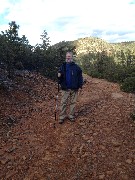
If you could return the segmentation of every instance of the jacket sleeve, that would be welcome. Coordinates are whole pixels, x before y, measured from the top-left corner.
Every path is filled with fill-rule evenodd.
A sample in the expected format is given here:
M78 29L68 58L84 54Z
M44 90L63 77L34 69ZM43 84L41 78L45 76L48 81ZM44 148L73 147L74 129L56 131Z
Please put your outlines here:
M58 68L57 76L59 84L60 84L63 76L62 67L61 65L59 69ZM61 77L58 77L58 73L61 73Z
M83 80L82 71L80 67L79 66L78 72L78 76L79 88L82 88L83 84Z

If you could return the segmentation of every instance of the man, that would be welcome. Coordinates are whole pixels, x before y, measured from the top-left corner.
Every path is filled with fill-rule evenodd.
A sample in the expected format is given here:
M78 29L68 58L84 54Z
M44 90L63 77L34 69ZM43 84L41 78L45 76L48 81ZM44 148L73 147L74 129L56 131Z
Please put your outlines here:
M67 116L66 113L67 104L69 97L70 99L70 106L69 117L68 115L69 120L73 122L75 121L75 117L74 115L75 111L75 107L77 98L78 90L80 88L82 88L83 82L82 71L80 67L76 64L73 61L73 56L72 52L67 52L66 55L66 60L59 69L58 74L59 84L61 85L62 93L61 105L60 110L59 123L62 124Z

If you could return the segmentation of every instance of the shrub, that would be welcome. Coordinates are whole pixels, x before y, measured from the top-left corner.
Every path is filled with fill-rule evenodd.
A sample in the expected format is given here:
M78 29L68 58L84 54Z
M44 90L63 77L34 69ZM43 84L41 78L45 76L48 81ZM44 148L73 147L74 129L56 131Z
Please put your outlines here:
M129 77L125 79L121 85L121 90L125 91L126 92L130 92L135 93L135 77Z

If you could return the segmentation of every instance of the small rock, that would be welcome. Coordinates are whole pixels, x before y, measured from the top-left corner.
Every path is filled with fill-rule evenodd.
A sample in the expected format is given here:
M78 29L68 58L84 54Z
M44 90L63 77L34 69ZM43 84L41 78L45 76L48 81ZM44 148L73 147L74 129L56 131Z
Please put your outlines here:
M81 154L83 149L85 146L85 144L82 144L80 148L79 147L80 152L79 153Z
M83 137L83 139L87 141L88 139L89 141L89 137L85 135L81 136Z
M80 157L85 158L83 157L88 157L89 153L88 155L88 152L86 152Z
M13 169L13 167L11 166L7 166L7 169Z
M13 166L13 162L11 161L9 161L8 164L8 166Z
M21 159L26 160L27 159L25 155L21 157L23 158Z
M113 99L122 98L124 96L122 94L118 93L112 93L112 97Z
M122 175L122 180L129 180L129 177L125 174Z
M105 175L103 174L101 175L99 175L99 179L104 179Z
M72 149L72 153L75 153L77 150L78 146L74 146Z
M0 156L4 155L4 151L0 150Z
M8 171L6 175L6 179L10 179L9 178L11 179L11 177L13 177L17 172L13 170L12 171Z
M120 152L120 148L118 147L117 147L114 149L118 152Z
M110 170L110 171L105 172L109 175L112 175L113 173L114 172Z
M100 144L99 148L104 150L105 148L105 146L101 145Z
M105 131L109 132L110 130L110 128L105 127L104 130Z
M88 139L87 143L91 143L93 141L89 140Z
M85 123L84 122L80 122L79 125L84 126L85 126Z
M113 139L112 142L113 145L116 146L116 147L121 145L118 141Z
M101 157L103 158L107 157L103 154L101 154Z
M4 158L0 160L1 164L5 165L9 160L8 158Z
M10 148L6 151L9 153L10 153L17 149L16 146L14 146Z
M92 154L92 157L96 158L98 156L96 154Z
M131 165L132 161L131 159L127 159L126 161L129 165L130 163Z
M121 166L121 163L117 163L116 165L117 167Z

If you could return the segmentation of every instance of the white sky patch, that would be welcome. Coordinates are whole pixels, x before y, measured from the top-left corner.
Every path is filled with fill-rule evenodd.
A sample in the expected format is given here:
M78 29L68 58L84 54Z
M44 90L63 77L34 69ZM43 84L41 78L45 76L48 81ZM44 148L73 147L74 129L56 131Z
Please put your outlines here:
M11 5L8 0L0 0L0 14L4 13L6 9L10 8L10 4Z
M9 26L6 24L2 25L0 25L0 32L3 31L7 30Z
M22 35L24 34L32 45L35 45L36 43L40 43L40 36L45 29L46 29L52 43L53 44L63 40L74 40L80 38L82 33L82 37L91 36L96 30L105 32L115 32L112 34L107 34L102 33L96 35L99 37L101 37L108 41L112 41L123 40L122 36L120 33L124 31L127 32L128 36L123 35L123 36L127 37L127 42L129 39L135 40L135 36L133 36L135 31L135 4L128 4L134 1L128 0L70 0L66 1L60 0L23 0L17 1L13 5L12 0L8 1L9 0L1 0L3 5L0 5L0 14L4 12L8 7L9 12L5 19L9 21L9 22L15 20L20 27L19 34ZM0 25L0 29L5 30ZM68 17L69 17L69 21L67 22Z

